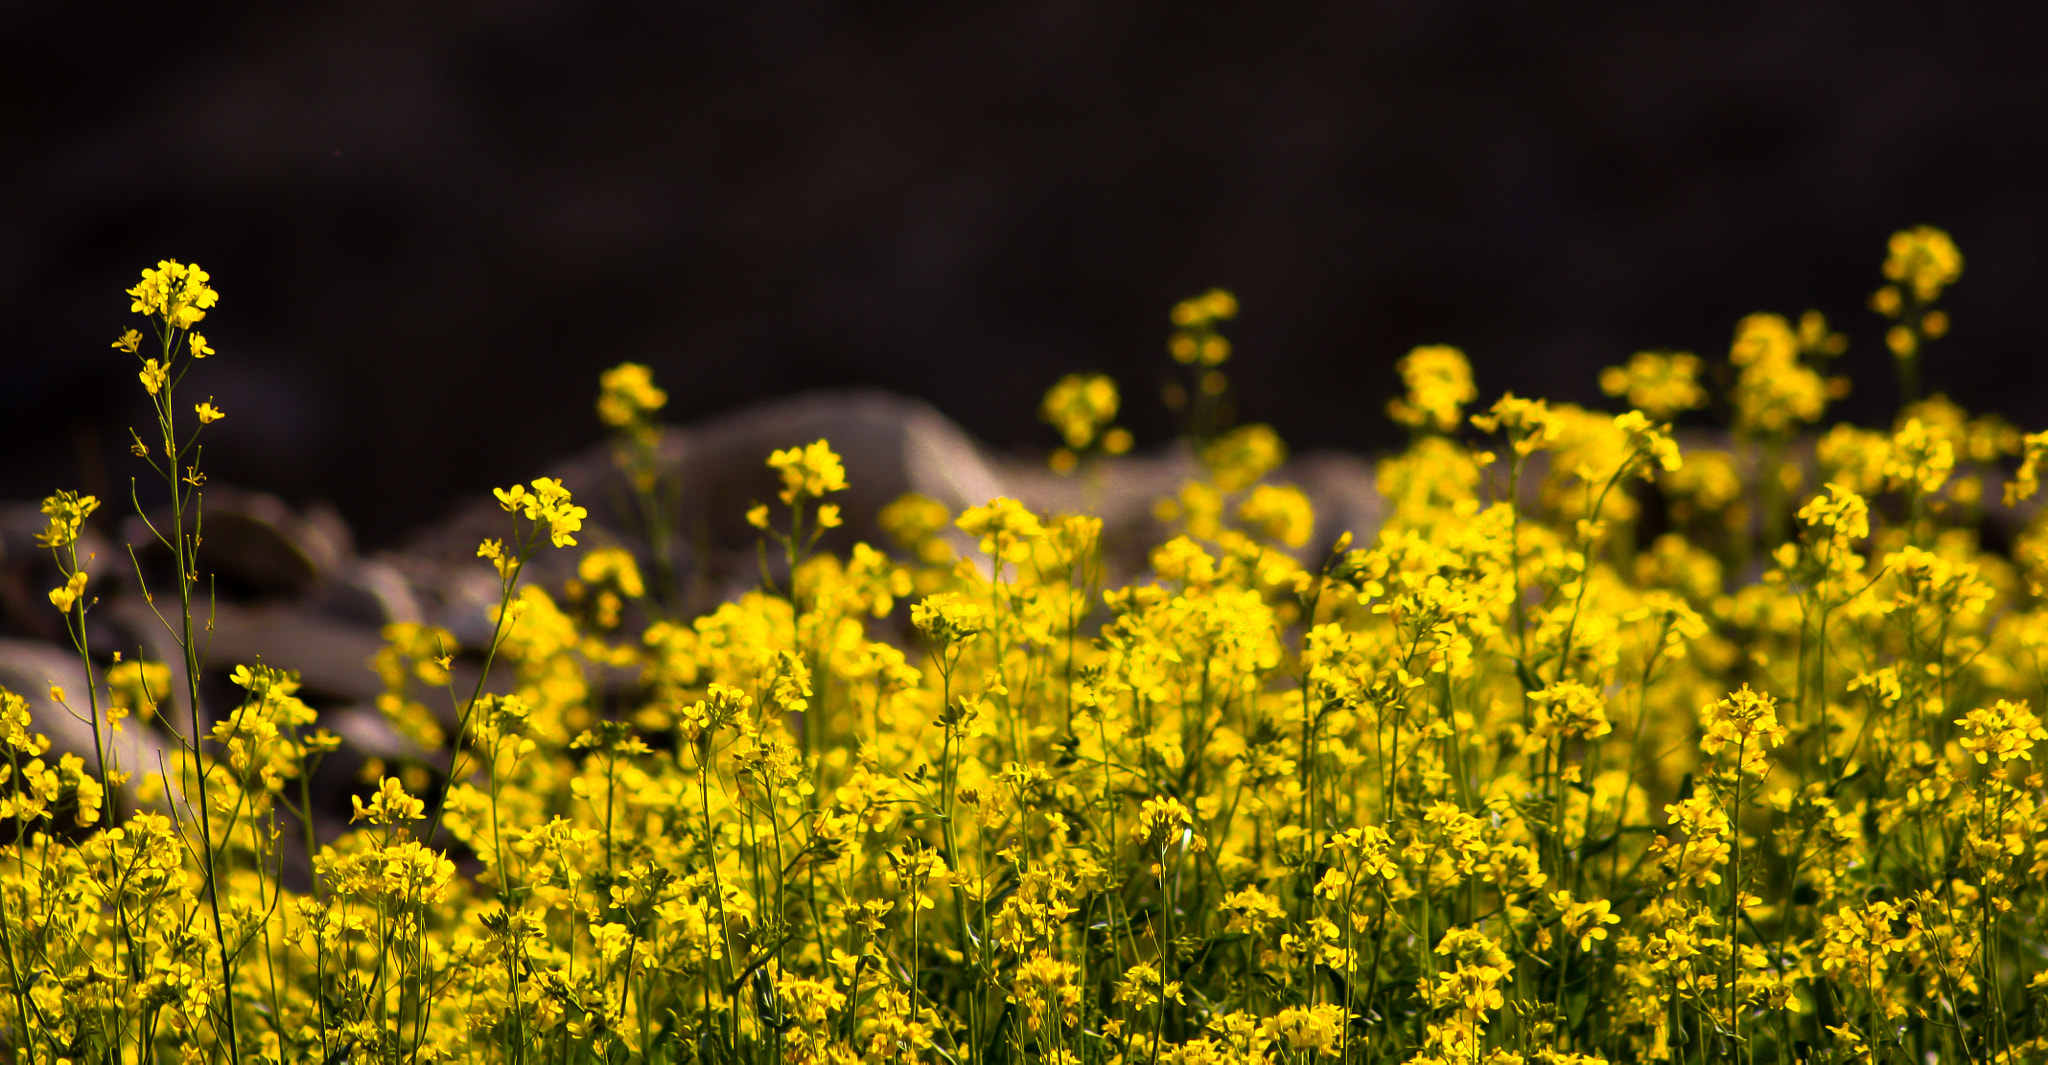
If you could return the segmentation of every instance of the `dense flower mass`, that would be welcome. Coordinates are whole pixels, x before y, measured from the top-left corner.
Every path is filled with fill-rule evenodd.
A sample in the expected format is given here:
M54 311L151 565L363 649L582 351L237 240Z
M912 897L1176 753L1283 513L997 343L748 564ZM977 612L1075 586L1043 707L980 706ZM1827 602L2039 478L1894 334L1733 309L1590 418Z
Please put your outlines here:
M1113 574L1102 522L999 499L961 511L909 497L881 515L902 552L815 550L846 468L826 440L772 453L787 514L756 513L787 567L700 617L671 612L632 553L611 544L581 553L565 594L522 581L522 562L547 546L572 547L584 512L549 478L497 492L514 530L481 546L501 592L488 645L463 651L446 630L393 624L375 661L383 711L417 751L360 782L346 833L323 843L302 827L312 768L338 744L281 668L238 669L239 706L183 721L174 763L138 767L52 748L22 696L0 692L0 1042L21 1061L674 1062L831 1065L1249 1065L1253 1063L2016 1062L2048 1059L2048 796L2038 764L2048 686L2048 519L2026 511L2009 554L1986 550L1979 529L2002 461L2021 460L2024 503L2048 445L1929 399L1885 429L1831 429L1806 469L1784 447L1823 412L1825 325L1757 315L1741 324L1725 374L1705 374L1676 356L1641 356L1608 375L1619 415L1506 396L1467 416L1477 388L1454 349L1418 349L1404 369L1410 449L1381 463L1385 524L1337 535L1277 473L1286 452L1269 426L1206 436L1201 475L1158 508L1170 528L1137 573ZM100 685L53 698L106 728L140 727L180 673L161 662L99 662L83 639L91 598L72 552L94 500L58 493L44 539L76 581L52 591ZM1698 406L1703 380L1726 380L1738 432L1731 450L1682 450L1663 418ZM1236 302L1214 292L1174 311L1192 366ZM607 377L619 428L653 410L651 378Z
M218 293L209 285L210 275L195 264L186 264L171 260L159 261L156 268L142 270L142 281L126 293L132 297L131 311L159 318L175 329L189 329L203 319L208 311L218 303Z

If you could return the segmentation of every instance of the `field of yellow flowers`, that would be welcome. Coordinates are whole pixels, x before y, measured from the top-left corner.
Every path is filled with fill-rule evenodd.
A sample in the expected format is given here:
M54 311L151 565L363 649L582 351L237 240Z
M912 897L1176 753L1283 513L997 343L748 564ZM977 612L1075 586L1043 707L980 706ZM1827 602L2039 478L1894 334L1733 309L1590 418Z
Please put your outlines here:
M197 678L206 614L197 436L224 412L178 391L213 351L197 328L218 299L205 271L167 260L129 292L145 324L113 345L135 358L158 421L132 448L169 486L172 520L155 530L183 578L149 594L189 659L179 671L87 642L93 595L76 543L98 500L56 493L43 538L68 580L49 592L94 683L56 697L100 737L93 752L53 752L18 695L0 693L0 1047L11 1062L697 1062L703 1065L1240 1065L1244 1063L2011 1062L2048 1060L2048 831L2037 749L2048 642L2048 526L2036 521L1996 555L1978 537L1993 508L2026 508L2048 441L1932 397L1906 405L1889 431L1821 426L1842 341L1817 314L1742 320L1719 396L1694 355L1642 353L1601 378L1620 415L1506 395L1483 407L1463 355L1421 348L1401 364L1412 446L1378 467L1391 519L1310 558L1307 497L1269 478L1284 452L1272 429L1230 424L1224 328L1237 306L1219 291L1174 309L1175 394L1206 472L1158 508L1176 528L1137 580L1112 587L1097 520L994 500L961 513L908 497L883 515L896 544L822 552L847 475L827 441L765 455L784 488L747 516L761 534L763 585L701 617L665 616L630 552L576 542L585 511L550 478L497 491L507 532L476 551L501 582L495 633L483 648L414 624L386 630L383 712L441 768L397 765L354 798L355 824L331 844L312 838L310 767L337 746L280 663L239 669L240 706L202 708ZM1877 297L1909 397L1962 260L1945 234L1924 228L1895 236ZM660 391L641 366L608 372L598 406L661 538ZM1129 445L1108 380L1075 376L1047 394L1057 467L1080 477ZM175 765L117 765L113 731L143 727L175 675L189 682ZM1728 446L1681 449L1668 422L1713 402L1729 413ZM520 579L542 551L582 551L574 595ZM639 692L608 699L593 675L637 667ZM459 654L498 680L455 690ZM655 620L642 631L619 624L629 604Z

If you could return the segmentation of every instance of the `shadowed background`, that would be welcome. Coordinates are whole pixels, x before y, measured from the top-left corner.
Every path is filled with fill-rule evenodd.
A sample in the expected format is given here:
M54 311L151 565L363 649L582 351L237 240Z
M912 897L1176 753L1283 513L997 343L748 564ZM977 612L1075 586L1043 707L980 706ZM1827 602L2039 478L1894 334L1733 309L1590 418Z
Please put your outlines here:
M2021 3L1790 2L1588 7L1425 0L1314 4L476 2L220 3L189 19L82 1L0 4L0 498L39 498L58 486L115 495L140 466L125 454L125 427L147 419L132 362L106 345L130 320L121 290L160 256L203 263L224 297L204 328L219 350L182 389L229 412L207 435L215 478L336 505L372 548L601 437L591 409L598 370L628 358L653 365L678 422L814 387L869 383L924 398L998 448L1050 446L1034 408L1045 386L1074 368L1115 373L1141 448L1164 444L1173 424L1157 400L1170 303L1214 285L1234 289L1245 309L1230 333L1243 417L1274 422L1294 446L1371 450L1399 439L1380 411L1397 386L1391 365L1415 343L1455 343L1471 353L1485 397L1507 389L1592 403L1596 370L1644 347L1688 348L1719 361L1738 316L1819 308L1851 335L1849 417L1882 423L1897 401L1879 319L1864 308L1891 230L1925 222L1953 232L1969 265L1949 297L1955 331L1929 353L1928 386L2036 429L2048 424L2048 79L2048 9Z

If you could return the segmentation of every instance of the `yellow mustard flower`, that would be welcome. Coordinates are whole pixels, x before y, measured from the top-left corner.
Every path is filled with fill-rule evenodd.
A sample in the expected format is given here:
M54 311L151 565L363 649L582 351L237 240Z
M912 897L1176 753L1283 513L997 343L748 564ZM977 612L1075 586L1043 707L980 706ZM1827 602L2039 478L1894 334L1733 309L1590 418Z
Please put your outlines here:
M593 584L608 583L616 587L621 594L629 598L639 598L645 594L645 586L633 554L621 548L600 548L587 553L578 563L577 572L579 579Z
M143 367L138 373L138 378L150 395L156 395L164 388L168 380L168 370L154 358L145 359Z
M1700 742L1700 749L1709 756L1715 756L1728 746L1736 746L1740 752L1739 771L1745 775L1761 777L1769 770L1769 753L1786 740L1790 732L1778 720L1776 701L1767 694L1753 691L1747 685L1710 705L1702 713L1705 732Z
M1781 434L1818 420L1829 400L1838 396L1842 386L1822 376L1802 359L1801 335L1781 315L1762 313L1746 316L1738 325L1729 360L1738 369L1733 394L1737 428L1765 434Z
M1605 368L1601 373L1599 382L1603 392L1610 396L1625 397L1628 403L1657 421L1667 421L1682 412L1705 406L1708 396L1697 380L1703 363L1698 357L1688 352L1639 352L1632 356L1625 366Z
M625 362L600 374L600 396L597 402L597 410L600 420L612 428L627 429L643 423L661 410L668 400L667 393L653 383L651 370L643 364Z
M2023 461L2011 480L2005 485L2003 501L2006 506L2011 507L2034 496L2039 488L2040 467L2044 456L2048 456L2048 432L2026 434L2024 441Z
M131 310L136 313L162 317L172 328L189 329L206 316L205 312L217 304L219 294L208 284L211 275L195 264L186 264L171 260L162 260L155 267L143 269L141 283L126 291L132 298Z
M88 575L83 570L72 573L64 585L51 590L48 594L49 601L62 613L69 613L74 605L82 598Z
M36 545L47 548L64 548L76 542L84 522L97 508L99 503L96 497L61 490L43 500L40 511L48 520L48 527L36 537Z
M1396 364L1408 394L1389 402L1388 416L1402 425L1448 433L1459 425L1463 406L1478 398L1469 363L1461 349L1445 344L1416 347Z
M1966 731L1958 742L1981 765L1995 758L2002 763L2016 759L2032 761L2031 750L2037 742L2048 742L2048 732L2026 702L2000 699L1990 707L1973 710L1953 723Z
M820 498L829 492L840 491L848 487L840 457L833 451L825 440L821 439L803 447L777 450L768 458L768 465L779 472L784 486L780 494L784 503L794 505L799 498Z
M1963 269L1963 259L1952 238L1943 230L1929 226L1919 226L1894 233L1889 240L1883 274L1887 280L1905 286L1919 303L1929 303L1938 298L1942 290L1958 281Z
M1254 487L1238 507L1238 517L1261 532L1265 537L1291 548L1300 548L1306 545L1314 529L1314 513L1308 498L1299 488L1289 485L1260 484Z
M1268 425L1253 424L1237 428L1211 442L1202 452L1202 457L1217 488L1225 492L1235 492L1248 487L1282 464L1286 458L1286 449L1277 433Z
M368 804L363 803L360 796L351 796L352 811L351 822L366 821L374 825L392 825L425 819L425 802L408 794L399 780L387 776L380 781L377 793Z
M978 538L980 551L1002 561L1021 563L1030 559L1033 544L1044 535L1044 528L1037 515L1017 501L1009 498L996 498L983 505L969 508L956 519L955 524L962 532Z
M1171 310L1170 319L1177 328L1169 340L1169 352L1179 364L1214 367L1227 360L1231 352L1230 342L1215 331L1217 323L1234 318L1238 311L1237 301L1231 293L1220 289L1214 289L1202 295L1182 301Z
M1058 431L1068 448L1078 450L1086 448L1096 441L1098 433L1115 419L1119 406L1119 397L1115 382L1105 374L1068 374L1046 392L1040 407L1039 417Z
M494 494L504 510L521 514L529 520L547 526L551 543L556 547L575 546L574 533L581 529L582 521L588 514L586 509L573 503L572 495L558 479L542 477L530 482L534 491L529 492L525 486L515 484L509 489L495 489ZM480 549L479 556L489 557Z

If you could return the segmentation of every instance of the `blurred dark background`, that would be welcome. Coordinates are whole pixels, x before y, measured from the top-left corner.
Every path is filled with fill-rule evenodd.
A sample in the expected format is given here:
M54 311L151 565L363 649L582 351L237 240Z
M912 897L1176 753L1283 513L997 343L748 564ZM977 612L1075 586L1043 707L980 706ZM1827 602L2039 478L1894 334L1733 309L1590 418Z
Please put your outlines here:
M1044 2L221 2L193 9L16 0L0 4L0 499L126 488L125 427L146 417L131 361L106 346L130 318L121 290L161 256L203 263L224 296L204 329L220 351L184 387L229 412L208 434L214 477L337 505L372 546L601 437L591 406L600 369L629 358L653 365L679 421L822 385L872 384L924 397L998 448L1048 447L1034 410L1044 387L1073 368L1115 373L1141 447L1164 444L1173 424L1158 401L1170 303L1215 285L1235 289L1245 310L1232 329L1243 417L1274 422L1295 446L1370 450L1399 440L1380 411L1397 386L1391 364L1418 342L1466 347L1488 398L1507 389L1593 403L1597 370L1645 347L1687 348L1719 361L1739 315L1820 308L1852 336L1850 418L1885 422L1897 402L1878 318L1864 308L1892 230L1926 222L1951 230L1968 262L1948 300L1956 327L1929 355L1929 386L2035 429L2048 424L2048 76L2048 7L2029 3L1891 3L1862 0L1586 6L1441 0L1283 4Z

